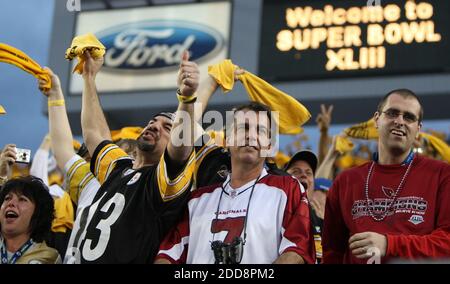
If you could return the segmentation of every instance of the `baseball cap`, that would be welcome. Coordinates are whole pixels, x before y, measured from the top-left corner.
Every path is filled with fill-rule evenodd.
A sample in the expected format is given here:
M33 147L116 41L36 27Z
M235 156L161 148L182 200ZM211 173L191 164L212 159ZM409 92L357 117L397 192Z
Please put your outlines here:
M285 168L286 171L290 168L293 163L297 161L303 161L307 162L313 171L314 175L317 168L318 161L317 157L312 151L308 150L302 150L294 154L287 164Z
M322 178L315 178L314 184L315 186L314 190L319 190L321 191L328 192L332 184L332 182L330 179Z

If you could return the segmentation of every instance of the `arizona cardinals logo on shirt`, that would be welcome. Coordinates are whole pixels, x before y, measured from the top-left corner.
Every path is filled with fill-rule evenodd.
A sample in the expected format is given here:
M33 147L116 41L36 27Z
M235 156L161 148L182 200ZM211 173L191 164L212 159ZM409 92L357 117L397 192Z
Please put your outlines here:
M391 198L393 198L395 193L395 191L391 188L387 188L389 187L382 186L382 190L386 197Z

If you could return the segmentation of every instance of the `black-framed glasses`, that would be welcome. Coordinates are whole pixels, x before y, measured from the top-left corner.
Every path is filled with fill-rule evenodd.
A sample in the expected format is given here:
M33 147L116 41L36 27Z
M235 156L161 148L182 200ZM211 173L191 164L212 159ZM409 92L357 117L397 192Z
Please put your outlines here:
M396 109L389 109L385 111L382 111L387 117L391 119L395 119L402 115L405 122L406 121L408 123L414 123L418 121L418 117L415 115L409 112L402 112Z

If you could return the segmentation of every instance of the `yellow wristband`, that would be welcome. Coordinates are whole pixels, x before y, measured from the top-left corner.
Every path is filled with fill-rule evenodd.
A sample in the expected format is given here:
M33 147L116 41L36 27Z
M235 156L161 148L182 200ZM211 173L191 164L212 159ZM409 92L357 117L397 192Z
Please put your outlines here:
M60 99L62 100L50 100L48 101L48 105L49 107L54 106L64 106L65 102L64 99Z
M197 97L195 96L189 96L189 97L181 95L181 93L178 89L177 91L177 95L178 101L186 104L194 103L197 99Z

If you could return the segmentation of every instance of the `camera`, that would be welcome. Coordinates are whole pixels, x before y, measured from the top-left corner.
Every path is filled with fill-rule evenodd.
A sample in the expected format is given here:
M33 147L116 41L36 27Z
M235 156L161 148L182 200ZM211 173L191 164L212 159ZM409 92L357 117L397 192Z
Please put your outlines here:
M215 264L238 264L241 262L243 254L243 248L244 242L241 237L235 237L231 244L225 243L219 240L211 242L211 248L213 251L215 260Z
M19 163L24 163L28 164L30 162L31 156L31 150L27 149L16 148L16 162Z

